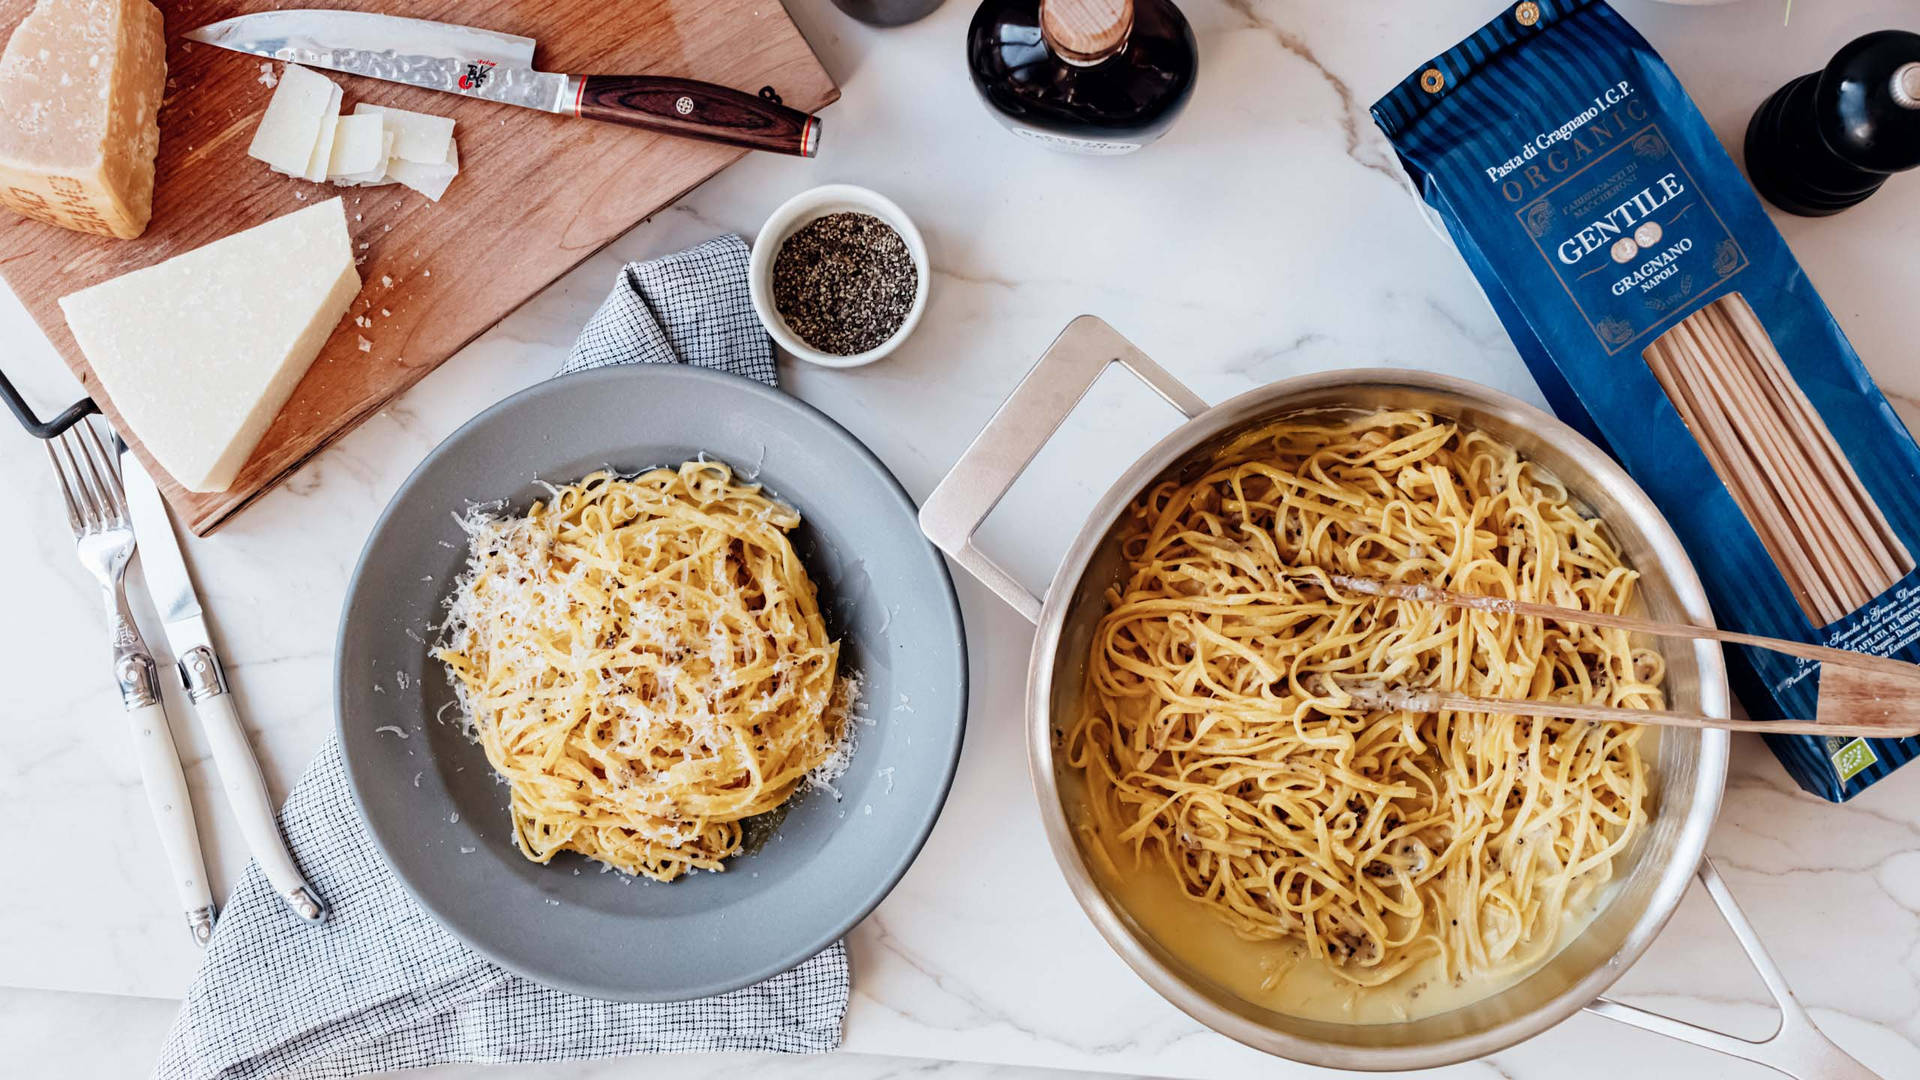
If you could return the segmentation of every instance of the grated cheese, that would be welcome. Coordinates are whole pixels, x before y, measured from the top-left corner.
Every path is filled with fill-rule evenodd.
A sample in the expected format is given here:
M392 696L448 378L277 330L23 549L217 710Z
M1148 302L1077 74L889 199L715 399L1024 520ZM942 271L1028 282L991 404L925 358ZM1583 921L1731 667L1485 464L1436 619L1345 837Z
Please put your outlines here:
M805 783L809 789L827 791L837 802L842 796L835 784L850 766L856 749L858 728L871 725L875 722L866 715L863 697L863 675L856 671L850 671L842 676L835 687L828 711L829 718L834 722L841 734L830 755L806 775Z
M736 482L724 464L703 461L626 480L601 472L564 488L541 482L549 497L523 515L509 516L498 502L454 515L468 542L468 559L449 597L434 649L446 668L462 733L483 745L499 779L512 790L516 845L537 862L569 849L623 871L669 880L693 869L717 870L740 845L739 821L775 808L798 787L829 787L850 761L858 677L836 677L838 646L827 640L812 590L782 534L799 523L799 514ZM582 820L620 823L588 828Z

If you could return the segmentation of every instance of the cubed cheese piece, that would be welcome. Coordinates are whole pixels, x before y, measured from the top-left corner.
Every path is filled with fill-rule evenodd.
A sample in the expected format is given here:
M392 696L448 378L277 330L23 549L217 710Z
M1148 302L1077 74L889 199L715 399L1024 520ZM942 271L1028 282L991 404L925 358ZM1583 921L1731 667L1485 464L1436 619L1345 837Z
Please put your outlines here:
M349 307L360 286L341 200L336 197L59 299L69 326L108 399L156 462L190 491L213 492L227 488Z
M437 203L459 170L457 146L450 143L447 160L444 164L432 165L419 164L394 157L388 162L388 177L424 195Z
M385 123L397 136L392 154L397 158L419 164L434 165L446 163L452 150L454 125L452 118L362 103L355 105L355 114L379 114Z
M391 144L380 118L372 115L339 116L330 153L326 176L331 179L384 168Z
M331 151L337 131L340 117L336 114L325 117L322 122L319 138L312 149L309 161L301 175L304 179L315 182L323 182L326 178L331 155Z
M340 88L325 76L306 68L290 64L285 68L256 130L248 151L249 155L268 164L275 171L297 176L305 173L328 117L337 114L341 97Z
M140 236L150 216L158 137L157 114L164 91L165 55L161 13L148 0L41 0L15 28L0 59L0 202L29 217L65 228L123 238Z
M378 156L372 167L359 172L329 176L330 182L343 186L374 186L395 183L386 174L395 134L382 128L380 132L381 143ZM362 118L356 117L342 117L343 122Z

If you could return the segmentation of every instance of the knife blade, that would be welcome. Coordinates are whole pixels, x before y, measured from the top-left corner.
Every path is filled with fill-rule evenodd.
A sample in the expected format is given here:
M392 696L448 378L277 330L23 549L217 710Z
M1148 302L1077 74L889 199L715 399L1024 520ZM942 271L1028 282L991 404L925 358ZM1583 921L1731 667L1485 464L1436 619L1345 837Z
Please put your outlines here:
M442 23L367 12L296 9L238 16L187 32L186 38L229 50L551 112L564 112L562 99L567 91L568 76L535 71L532 67L533 39ZM470 75L469 68L487 75Z
M295 9L242 15L188 31L187 39L229 50L500 103L729 144L805 156L816 154L821 126L818 117L784 106L770 88L758 96L710 83L664 76L574 75L537 71L533 66L533 39L452 24L369 12Z
M259 50L277 38L292 47L323 49L329 47L375 52L396 51L496 63L531 70L537 41L529 37L421 19L353 11L291 9L264 12L222 20L187 33L189 39L234 50L269 55Z
M273 803L239 718L166 507L154 480L136 456L122 448L120 459L123 485L139 558L153 603L160 615L183 685L201 723L239 829L269 882L298 916L312 923L326 919L326 904L298 871L276 823Z
M171 528L169 513L153 479L134 454L121 453L122 477L129 511L136 536L138 554L151 598L163 621L164 632L176 657L182 656L195 647L211 648L211 641L201 604L188 576L183 557Z

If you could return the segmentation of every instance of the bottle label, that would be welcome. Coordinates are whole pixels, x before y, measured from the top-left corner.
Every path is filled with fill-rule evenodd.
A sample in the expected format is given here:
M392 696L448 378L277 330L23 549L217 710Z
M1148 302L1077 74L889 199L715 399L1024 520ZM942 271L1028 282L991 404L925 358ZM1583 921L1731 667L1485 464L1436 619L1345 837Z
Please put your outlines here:
M1107 156L1127 154L1140 149L1142 144L1133 142L1086 139L1022 127L1012 127L1012 133L1057 150L1092 155Z

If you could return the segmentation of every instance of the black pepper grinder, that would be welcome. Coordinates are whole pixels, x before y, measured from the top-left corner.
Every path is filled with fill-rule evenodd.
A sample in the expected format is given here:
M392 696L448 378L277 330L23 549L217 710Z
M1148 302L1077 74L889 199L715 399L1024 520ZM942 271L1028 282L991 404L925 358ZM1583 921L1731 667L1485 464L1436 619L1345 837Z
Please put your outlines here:
M1895 29L1866 34L1843 47L1823 70L1791 80L1762 103L1753 116L1744 139L1749 179L1765 198L1784 211L1805 216L1825 216L1840 212L1870 197L1894 173L1920 166L1920 34Z
M1015 134L1054 149L1089 154L1129 153L1161 136L1180 114L1191 94L1198 67L1197 44L1189 23L1171 0L984 0L967 32L967 59L973 84L999 121Z

